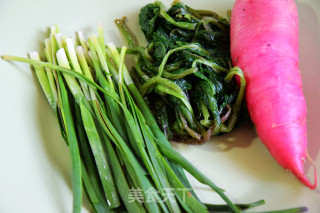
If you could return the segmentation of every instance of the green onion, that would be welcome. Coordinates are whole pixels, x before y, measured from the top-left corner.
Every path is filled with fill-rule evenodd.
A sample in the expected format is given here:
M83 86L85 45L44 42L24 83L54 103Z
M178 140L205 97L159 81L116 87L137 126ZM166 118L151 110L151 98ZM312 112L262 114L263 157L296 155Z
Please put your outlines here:
M73 213L81 212L82 192L85 192L93 212L118 212L123 210L131 213L158 212L208 212L208 207L213 208L202 203L194 192L183 170L183 168L200 182L209 186L227 203L223 208L239 213L242 206L236 205L226 196L225 192L216 185L182 156L174 150L167 139L158 126L155 119L143 97L135 85L125 64L126 47L122 47L120 53L113 43L107 43L106 47L101 25L98 30L98 36L90 36L87 43L82 32L78 32L78 38L81 46L75 46L74 40L59 33L58 29L55 25L51 30L50 38L45 40L45 53L47 61L40 61L39 53L30 53L30 59L13 56L2 56L3 60L21 62L33 65L38 81L57 117L62 136L69 147L72 167ZM198 128L197 123L192 123L193 113L185 94L174 82L159 76L153 76L142 88L142 93L146 93L151 86L155 85L155 89L161 92L172 95L187 102L181 101L180 115L181 126L194 135L199 134L191 128ZM225 80L229 81L234 75L241 75L240 69L235 69L227 75ZM240 89L238 99L233 107L238 109L244 90ZM198 68L192 68L181 73L187 74L198 72ZM208 120L208 109L203 108L204 119ZM134 192L140 192L138 199L132 200ZM255 205L248 205L244 207L250 208Z
M73 213L77 213L81 211L82 196L82 184L81 177L82 179L81 168L81 161L80 157L78 144L71 110L69 104L69 99L67 91L65 86L63 80L59 74L59 80L61 99L61 104L64 121L70 153L72 166L72 179L73 201Z

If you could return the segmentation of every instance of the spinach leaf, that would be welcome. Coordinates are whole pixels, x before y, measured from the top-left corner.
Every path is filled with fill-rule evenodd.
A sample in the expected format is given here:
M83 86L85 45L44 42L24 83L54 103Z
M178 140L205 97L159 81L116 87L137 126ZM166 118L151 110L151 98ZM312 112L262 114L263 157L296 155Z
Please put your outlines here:
M230 52L230 25L228 21L212 11L194 9L178 1L167 10L161 2L157 1L152 4L148 4L141 9L139 16L139 21L141 29L149 43L146 47L134 47L127 50L138 55L139 59L136 65L135 80L143 95L146 93L148 102L153 111L159 125L168 138L175 140L182 140L189 143L200 143L209 139L211 134L215 135L232 130L240 111L244 107L238 103L242 103L243 91L231 77L242 71L238 68L232 68ZM242 118L247 116L239 116Z
M158 17L159 19L160 10L159 6L151 3L149 4L148 4L141 9L139 15L139 23L141 27L141 29L144 33L148 41L151 42L153 35L153 31L154 33L157 21Z

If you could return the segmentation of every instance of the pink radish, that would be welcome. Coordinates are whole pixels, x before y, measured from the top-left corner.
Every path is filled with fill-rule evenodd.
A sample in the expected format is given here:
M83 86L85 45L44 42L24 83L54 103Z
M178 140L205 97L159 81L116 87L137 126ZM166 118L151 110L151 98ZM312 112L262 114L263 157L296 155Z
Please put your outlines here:
M290 171L304 184L313 190L317 184L316 170L315 173L315 180L313 185L306 176L303 169L304 161L307 155L307 136L306 115L307 113L305 99L303 94L301 77L299 71L298 15L296 5L294 0L236 0L232 11L231 20L231 53L233 64L240 67L243 71L247 82L246 99L248 110L260 138L275 159L281 166Z

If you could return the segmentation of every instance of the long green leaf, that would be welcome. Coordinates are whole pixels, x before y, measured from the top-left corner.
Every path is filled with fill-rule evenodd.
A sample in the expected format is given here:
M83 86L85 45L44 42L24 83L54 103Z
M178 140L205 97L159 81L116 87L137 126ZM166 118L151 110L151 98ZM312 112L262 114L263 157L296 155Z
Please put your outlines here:
M88 197L93 207L97 213L110 212L101 183L100 178L95 162L84 127L82 121L80 107L78 104L74 104L73 108L75 112L75 122L77 129L77 136L79 143L79 147L81 155L82 163L82 174L83 184Z
M115 208L120 206L120 202L116 188L110 169L109 165L107 161L105 153L102 146L101 140L99 135L93 118L92 117L90 112L82 102L80 104L81 114L83 122L89 141L93 154L98 170L101 180L101 181L106 197L111 208Z
M110 157L111 166L115 177L117 177L115 180L120 195L125 206L129 213L143 213L146 211L145 210L141 204L136 201L131 202L129 199L130 190L125 176L123 172L117 156L112 145L110 140L108 139L106 135L103 134L103 140L106 145L108 153Z
M73 201L73 213L80 213L81 211L82 197L81 165L80 155L79 150L76 134L73 121L72 114L69 103L69 97L68 93L61 76L59 76L60 94L61 92L62 103L63 109L61 109L62 113L64 114L66 131L67 135L70 153L71 158L72 170L72 181Z

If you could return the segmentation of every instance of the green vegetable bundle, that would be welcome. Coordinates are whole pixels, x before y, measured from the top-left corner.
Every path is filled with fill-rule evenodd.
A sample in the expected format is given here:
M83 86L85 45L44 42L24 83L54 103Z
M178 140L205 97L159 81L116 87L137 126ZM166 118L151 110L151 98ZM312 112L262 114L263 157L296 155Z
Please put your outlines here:
M159 128L152 114L140 93L134 84L124 63L126 47L121 48L121 52L111 43L105 45L103 31L99 27L98 36L92 35L86 42L82 32L77 32L78 40L63 36L58 32L58 28L54 26L51 30L51 36L45 40L45 62L41 61L38 52L29 53L30 59L11 56L1 56L5 60L19 61L33 65L38 80L58 120L62 136L69 147L72 165L73 212L80 212L81 208L83 187L94 212L116 212L125 210L132 213L143 212L208 212L208 207L198 199L184 173L183 168L194 176L198 181L209 186L220 195L227 205L223 206L209 205L210 210L216 208L238 212L240 208L247 208L262 204L263 200L257 203L235 206L221 189L199 171L181 155L175 151Z
M172 7L166 11L162 2L156 1L145 6L140 10L139 21L142 30L149 43L146 48L137 45L133 36L125 25L125 19L117 21L118 26L129 44L129 52L138 56L136 65L134 79L142 95L146 97L159 125L168 139L190 143L201 143L209 139L211 135L215 135L221 132L230 132L235 125L241 109L246 83L241 70L237 67L232 68L230 54L229 24L228 20L218 16L215 12L199 10L195 10L178 1L173 2ZM235 80L234 75L239 76L240 81L239 87Z

